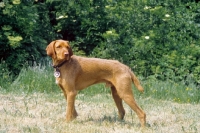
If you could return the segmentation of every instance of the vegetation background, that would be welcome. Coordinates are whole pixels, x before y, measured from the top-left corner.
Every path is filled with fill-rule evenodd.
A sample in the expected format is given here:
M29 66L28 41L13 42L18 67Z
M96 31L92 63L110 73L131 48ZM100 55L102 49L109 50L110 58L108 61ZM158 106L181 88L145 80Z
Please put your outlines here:
M114 0L76 0L78 1L70 0L65 1L59 0L33 0L29 1L23 0L3 0L0 4L0 47L1 71L0 76L8 69L14 76L18 75L22 67L36 63L40 63L46 55L45 50L47 44L56 39L64 39L70 41L76 54L103 58L116 59L128 65L134 70L136 74L145 77L154 76L158 79L162 80L171 79L174 81L181 81L191 77L196 84L200 84L200 13L200 4L198 1L190 0Z

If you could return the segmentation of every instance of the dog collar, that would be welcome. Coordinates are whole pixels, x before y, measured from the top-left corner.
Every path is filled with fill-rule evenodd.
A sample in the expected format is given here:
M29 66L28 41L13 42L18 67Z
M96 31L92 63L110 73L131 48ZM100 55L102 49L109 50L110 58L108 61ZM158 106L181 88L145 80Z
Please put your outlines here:
M53 68L57 69L63 65L68 61L66 60L61 63L57 65L52 65Z
M68 61L66 60L61 63L57 65L52 65L52 67L56 69L54 73L54 75L56 78L60 77L60 72L59 67L60 67L66 63Z

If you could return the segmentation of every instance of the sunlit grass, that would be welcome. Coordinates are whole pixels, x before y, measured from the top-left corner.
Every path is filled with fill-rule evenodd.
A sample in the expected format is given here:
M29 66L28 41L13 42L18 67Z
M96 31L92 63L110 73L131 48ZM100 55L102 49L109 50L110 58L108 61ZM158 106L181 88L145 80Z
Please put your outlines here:
M15 94L11 93L3 94L0 93L1 100L0 101L0 132L4 132L9 133L13 132L17 133L26 132L50 132L63 133L67 132L72 133L80 133L85 132L89 133L98 132L107 132L111 133L122 132L128 133L137 132L149 133L166 132L172 133L174 132L178 133L187 132L199 132L200 126L199 120L200 116L198 109L200 108L199 104L194 105L192 104L182 104L176 103L172 101L158 100L148 97L149 98L138 97L137 102L147 114L147 120L148 126L144 129L139 128L139 120L135 113L125 103L124 106L126 111L125 120L119 120L117 114L117 109L111 95L109 94L101 94L92 96L88 96L83 94L77 97L75 106L77 111L79 115L75 120L69 123L65 121L65 115L66 102L64 97L62 93L53 93L49 94L36 92L28 95L24 94Z

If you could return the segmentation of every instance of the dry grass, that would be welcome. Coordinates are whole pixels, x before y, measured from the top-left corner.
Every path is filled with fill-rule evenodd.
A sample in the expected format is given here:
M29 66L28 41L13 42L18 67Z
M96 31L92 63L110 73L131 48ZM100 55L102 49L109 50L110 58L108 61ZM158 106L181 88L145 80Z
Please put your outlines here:
M108 133L131 133L135 132L154 133L176 133L189 132L195 133L200 132L200 112L199 114L200 105L184 104L180 104L168 101L161 101L150 98L143 99L141 98L137 98L138 104L143 108L147 115L147 122L150 126L145 129L141 129L138 125L139 121L137 117L126 104L124 104L126 112L125 120L122 121L118 120L116 107L113 101L111 96L109 94L105 95L86 96L83 94L78 94L76 102L76 108L79 114L79 115L75 121L68 123L65 122L65 107L66 103L64 98L62 94L51 94L35 93L27 95L23 94L17 94L9 93L7 94L0 94L0 133L24 133L22 132L41 133L39 132L46 133L89 133L99 132Z

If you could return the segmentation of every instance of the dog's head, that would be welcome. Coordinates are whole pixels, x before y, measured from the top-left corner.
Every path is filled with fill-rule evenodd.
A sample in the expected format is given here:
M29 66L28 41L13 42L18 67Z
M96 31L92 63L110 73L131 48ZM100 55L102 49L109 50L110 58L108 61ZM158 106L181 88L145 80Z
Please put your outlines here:
M46 49L47 55L51 57L55 60L70 60L70 59L73 54L73 53L68 41L60 40L55 40L57 41L52 41L47 47Z

